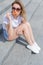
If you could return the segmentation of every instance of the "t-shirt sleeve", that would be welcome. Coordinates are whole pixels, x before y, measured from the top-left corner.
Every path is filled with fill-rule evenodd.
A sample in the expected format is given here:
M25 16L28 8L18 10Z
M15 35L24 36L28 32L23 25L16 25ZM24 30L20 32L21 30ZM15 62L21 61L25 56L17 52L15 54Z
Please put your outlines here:
M3 22L4 24L8 24L9 22L8 18L5 16L3 18Z
M9 21L7 17L5 15L3 18L3 25L2 23L3 29L6 29L6 25L9 24Z

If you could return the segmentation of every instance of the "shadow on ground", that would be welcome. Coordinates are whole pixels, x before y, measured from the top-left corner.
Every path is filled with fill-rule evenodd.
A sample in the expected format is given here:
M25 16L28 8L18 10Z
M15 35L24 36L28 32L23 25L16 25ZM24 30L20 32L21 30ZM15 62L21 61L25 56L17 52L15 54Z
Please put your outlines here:
M24 46L27 46L27 41L21 37L19 37L16 39L16 43ZM3 33L1 33L0 38L0 42L6 42L8 41L4 38Z

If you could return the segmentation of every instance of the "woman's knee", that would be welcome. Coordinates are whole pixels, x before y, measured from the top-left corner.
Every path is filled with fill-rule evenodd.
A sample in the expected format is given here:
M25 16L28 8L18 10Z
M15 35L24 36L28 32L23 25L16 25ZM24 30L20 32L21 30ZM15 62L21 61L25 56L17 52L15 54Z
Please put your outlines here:
M27 24L25 25L30 26L30 23L28 22L25 23Z
M29 22L26 22L25 24L29 29L31 26Z
M26 29L28 28L28 23L26 23L28 22L24 23L23 28Z
M24 23L20 25L17 29L17 34L24 34L22 33L28 29L26 24Z

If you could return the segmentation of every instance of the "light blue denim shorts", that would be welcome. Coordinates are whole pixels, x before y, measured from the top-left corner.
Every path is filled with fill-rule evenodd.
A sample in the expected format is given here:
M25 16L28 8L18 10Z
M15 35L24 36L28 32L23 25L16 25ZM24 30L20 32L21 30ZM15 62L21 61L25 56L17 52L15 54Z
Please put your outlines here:
M6 30L4 28L3 31L3 35L6 40L8 40L8 34Z

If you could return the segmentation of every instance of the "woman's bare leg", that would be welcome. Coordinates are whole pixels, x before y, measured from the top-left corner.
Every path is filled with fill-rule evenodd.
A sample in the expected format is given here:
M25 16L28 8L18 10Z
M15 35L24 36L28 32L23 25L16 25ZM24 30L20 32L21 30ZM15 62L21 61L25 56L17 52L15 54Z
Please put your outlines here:
M24 31L24 35L27 41L30 45L33 45L34 41L33 42L30 34L30 31L27 26L26 28L25 26Z
M31 45L33 45L34 41L32 41L29 28L28 27L25 23L23 24L22 24L19 26L17 32L18 30L17 34L23 34L23 35L28 43Z
M30 35L32 42L36 42L35 41L33 34L32 29L29 23L27 21L26 24L28 27L28 29L30 33Z
M28 46L27 44L27 48L31 49L33 52L38 53L39 53L40 48L35 42L32 32L30 24L29 23L27 27L26 23L25 23L23 24L22 24L18 27L17 34L21 34L24 35L24 36L26 40L29 44ZM32 34L32 38L31 36ZM30 32L31 32L31 33L30 34Z

